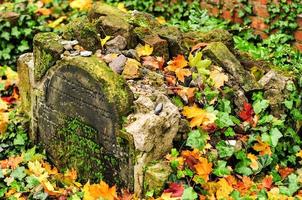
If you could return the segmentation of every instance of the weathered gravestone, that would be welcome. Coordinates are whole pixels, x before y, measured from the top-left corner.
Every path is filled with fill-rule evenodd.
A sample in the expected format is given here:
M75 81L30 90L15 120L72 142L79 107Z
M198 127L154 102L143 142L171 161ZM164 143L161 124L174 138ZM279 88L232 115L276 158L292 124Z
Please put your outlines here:
M128 80L131 91L123 78L118 73L125 70L120 58L124 63L131 58L135 58L139 60L134 49L139 43L152 45L154 55L163 56L167 59L179 54L188 53L192 46L201 42L221 41L228 46L231 40L231 35L226 31L222 31L182 33L178 28L160 25L153 16L135 11L131 13L125 13L115 8L102 3L96 3L88 15L74 20L68 24L61 37L53 33L43 33L36 35L33 42L34 53L22 55L18 62L18 70L21 80L20 91L22 102L22 110L31 117L31 139L43 145L54 164L60 168L76 168L82 181L103 179L108 183L126 187L140 195L146 190L160 191L170 173L170 167L163 159L173 146L173 139L182 128L179 110L167 96L168 92L165 84L163 75L144 69L140 80ZM108 62L109 67L102 61L99 52L106 54L113 52L119 54L116 61ZM99 43L107 34L113 38L103 46ZM113 64L118 64L121 69L114 73L110 68L114 69ZM155 113L153 109L160 105L161 109L159 113ZM123 116L127 117L127 122L121 126ZM83 51L83 48L92 52ZM129 113L131 106L133 112Z
M35 65L29 62L19 62L19 74L24 81L20 87L23 94L24 105L23 109L32 117L32 132L31 137L33 140L41 143L54 163L61 168L74 168L79 172L81 180L89 180L104 179L109 183L124 186L132 187L133 183L133 177L128 175L134 172L133 171L131 139L123 136L119 130L122 121L121 118L127 114L131 108L133 96L124 79L112 71L106 64L94 57L66 57L55 63L60 57L62 49L59 37L52 33L36 34L34 41L34 57ZM20 60L30 60L31 54L21 56Z

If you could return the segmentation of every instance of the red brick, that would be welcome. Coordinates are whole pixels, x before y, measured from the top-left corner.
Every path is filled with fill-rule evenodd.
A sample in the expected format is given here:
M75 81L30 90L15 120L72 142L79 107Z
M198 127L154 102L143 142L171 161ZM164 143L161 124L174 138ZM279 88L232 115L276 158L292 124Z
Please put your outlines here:
M257 5L253 7L254 13L256 15L260 17L266 18L269 17L269 13L266 6L264 5Z
M298 17L297 17L296 21L299 27L301 27L302 28L302 14L298 15ZM301 16L300 16L301 15Z
M301 52L302 54L302 43L295 42L297 43L294 43L295 48Z
M208 0L207 2L211 4L218 5L220 4L220 0Z
M257 30L254 30L254 32L257 36L258 35L263 39L264 39L268 38L268 34L265 33L265 32Z
M232 21L232 14L230 10L224 10L222 13L222 17L226 20Z
M265 24L263 19L258 17L251 17L252 22L250 26L255 29L263 31L267 29L268 29L269 26L266 24Z
M218 7L213 7L211 11L211 14L216 17L218 17L220 13L220 11Z
M302 30L298 30L294 32L294 36L296 41L301 42L302 42Z

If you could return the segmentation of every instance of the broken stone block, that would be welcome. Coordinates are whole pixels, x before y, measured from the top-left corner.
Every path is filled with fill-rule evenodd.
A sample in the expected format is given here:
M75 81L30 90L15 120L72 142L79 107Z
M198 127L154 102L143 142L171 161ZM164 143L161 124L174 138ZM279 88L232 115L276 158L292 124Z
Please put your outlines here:
M153 55L156 56L164 57L165 60L168 60L169 58L169 49L168 42L166 40L162 39L157 35L148 35L143 38L142 39L143 42L147 44L148 44L153 47Z
M60 37L54 33L40 33L34 36L33 42L34 60L35 65L34 70L34 77L35 81L38 81L44 76L48 69L56 63L56 61L60 59L60 56L64 49L62 44L60 42Z
M101 2L96 2L88 15L90 21L95 21L96 23L96 27L98 31L102 37L103 38L107 35L114 37L118 36L119 35L125 38L127 42L127 46L128 48L132 48L136 46L136 38L134 34L132 34L133 27L128 21L130 17L130 15L120 10L119 9L109 5Z
M210 58L212 60L218 65L224 69L227 73L234 77L234 78L242 88L245 92L253 91L254 90L261 89L261 88L255 79L254 76L252 76L250 72L246 71L244 68L236 58L222 42L213 42L209 44L208 44L206 48L203 50L204 54Z
M144 187L145 192L150 191L154 191L155 196L156 195L159 195L162 191L164 187L167 180L168 180L169 176L172 172L172 170L169 164L170 163L168 163L164 161L158 161L160 162L153 163L146 167L145 178L144 182L145 188Z
M67 24L67 25L63 33L63 38L67 40L77 40L81 46L85 48L87 50L95 52L97 49L101 48L101 44L96 27L96 24L89 21L87 17L80 17Z
M286 98L289 94L285 94L285 88L289 80L291 82L291 78L272 69L263 76L258 82L264 89L264 98L268 100L269 100L270 105L272 112L275 117L280 117L283 113L284 115L284 108L283 103Z
M31 102L32 92L31 85L33 85L34 79L33 75L34 67L33 57L33 53L27 53L22 55L18 58L17 65L18 66L17 70L19 74L23 74L23 78L22 81L19 81L18 86L20 92L21 102L21 110L29 116L31 116L30 112L31 110Z
M137 99L134 103L134 107L136 112L128 116L129 124L125 128L127 132L133 136L134 144L137 154L136 161L134 167L134 189L137 194L141 194L143 192L144 182L144 169L151 161L162 159L171 149L173 145L173 141L179 129L180 118L180 114L177 107L169 100L169 98L159 91L153 93L149 93L150 97L145 96L138 88L138 90L131 90L137 93L139 97ZM160 103L163 105L162 111L157 115L154 111L155 107Z

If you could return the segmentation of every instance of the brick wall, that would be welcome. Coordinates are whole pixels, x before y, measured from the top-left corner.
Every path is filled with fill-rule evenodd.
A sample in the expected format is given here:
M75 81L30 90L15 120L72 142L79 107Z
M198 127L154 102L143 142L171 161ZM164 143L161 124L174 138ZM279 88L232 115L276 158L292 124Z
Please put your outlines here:
M225 20L229 20L236 23L243 23L243 19L239 17L238 11L244 7L240 2L240 0L201 0L201 7L208 10L209 14L218 17L224 18ZM268 34L264 31L269 28L269 24L265 24L265 19L269 17L269 13L267 7L268 3L278 3L278 0L248 0L248 2L252 7L252 15L247 17L251 20L250 27L254 29L254 33L258 35L264 39L268 37ZM295 39L294 46L302 52L302 13L297 17L297 22L299 26L297 30L293 34ZM290 3L290 0L287 2Z

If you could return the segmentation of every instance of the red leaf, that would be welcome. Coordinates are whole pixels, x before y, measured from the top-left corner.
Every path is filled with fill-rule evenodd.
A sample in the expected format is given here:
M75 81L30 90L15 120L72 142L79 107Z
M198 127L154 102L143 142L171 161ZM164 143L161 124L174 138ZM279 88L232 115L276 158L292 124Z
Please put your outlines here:
M171 193L171 197L181 197L183 193L184 189L183 185L182 185L178 183L170 183L169 186L169 188L165 190L164 189L164 193Z
M295 170L292 168L286 167L284 168L279 168L278 171L282 178L284 179L285 178Z
M273 179L272 176L266 176L262 181L262 186L267 189L271 189L273 183Z
M252 119L254 114L254 109L253 111L252 105L246 102L244 102L244 106L242 111L239 112L239 116L243 121L247 121L250 122L254 119Z

